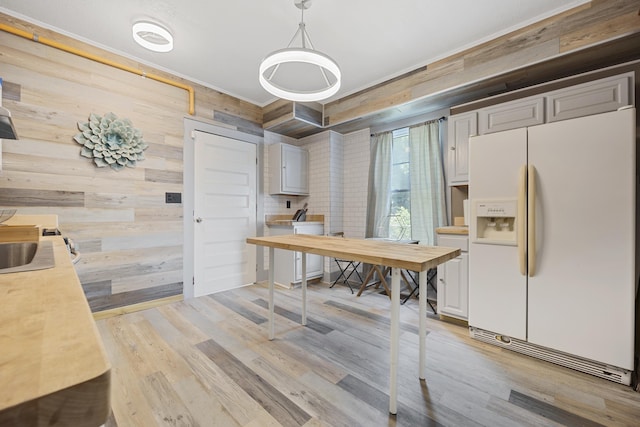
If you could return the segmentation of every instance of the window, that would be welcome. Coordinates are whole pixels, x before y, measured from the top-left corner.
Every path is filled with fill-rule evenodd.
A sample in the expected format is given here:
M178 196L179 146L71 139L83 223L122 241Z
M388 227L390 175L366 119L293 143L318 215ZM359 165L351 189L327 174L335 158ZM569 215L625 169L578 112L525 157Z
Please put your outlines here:
M392 155L391 178L391 204L390 208L389 221L385 221L385 224L388 228L386 235L393 239L411 238L411 221L410 216L411 204L410 181L410 163L409 132L409 128L402 128L392 132Z
M370 175L367 208L367 237L380 237L398 240L403 239L415 239L426 245L435 245L435 228L446 223L445 189L440 142L440 120L433 120L422 124L372 135L371 144Z

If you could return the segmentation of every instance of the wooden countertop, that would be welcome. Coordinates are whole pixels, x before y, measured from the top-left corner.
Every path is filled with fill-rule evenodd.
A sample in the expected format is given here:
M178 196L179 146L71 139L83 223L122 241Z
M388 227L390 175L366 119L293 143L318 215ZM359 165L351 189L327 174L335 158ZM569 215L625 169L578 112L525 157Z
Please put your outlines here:
M265 224L269 226L290 227L294 225L301 225L324 224L324 215L308 214L305 221L294 221L291 219L291 215L267 215L265 218Z
M467 226L447 226L445 227L440 227L436 228L436 233L441 234L450 234L463 235L467 235L469 234L469 230Z
M276 248L303 252L363 262L370 264L407 269L414 271L425 271L460 255L460 250L455 248L438 247L404 244L395 242L374 240L300 234L247 238L247 243Z
M272 220L274 221L269 221L265 223L267 226L274 227L291 227L295 225L321 225L325 224L321 221L303 221L283 220Z
M58 236L41 237L41 241L52 240L56 266L50 269L0 275L0 402L0 425L21 425L34 426L55 425L96 426L104 423L109 415L110 366L105 350L81 286L62 238Z

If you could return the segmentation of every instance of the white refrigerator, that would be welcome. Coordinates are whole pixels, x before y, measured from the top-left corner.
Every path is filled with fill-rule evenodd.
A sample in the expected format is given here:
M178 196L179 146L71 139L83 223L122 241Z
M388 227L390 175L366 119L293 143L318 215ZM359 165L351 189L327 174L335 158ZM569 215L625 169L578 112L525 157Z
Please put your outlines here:
M471 213L469 259L469 324L471 336L482 340L618 382L629 384L630 374L634 367L634 305L637 286L635 247L635 203L636 191L635 108L474 137L470 138L470 180L469 193Z

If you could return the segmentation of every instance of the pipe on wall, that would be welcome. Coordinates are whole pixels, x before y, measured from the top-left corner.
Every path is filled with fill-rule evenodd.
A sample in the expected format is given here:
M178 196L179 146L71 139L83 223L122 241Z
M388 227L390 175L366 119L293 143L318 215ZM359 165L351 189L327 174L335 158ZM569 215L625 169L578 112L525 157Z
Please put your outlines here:
M158 75L150 74L140 70L81 50L46 38L40 37L36 34L3 24L0 24L0 30L18 36L76 55L88 59L125 71L169 85L188 91L189 101L189 106L188 113L193 116L195 112L195 95L193 87L185 84L179 83Z

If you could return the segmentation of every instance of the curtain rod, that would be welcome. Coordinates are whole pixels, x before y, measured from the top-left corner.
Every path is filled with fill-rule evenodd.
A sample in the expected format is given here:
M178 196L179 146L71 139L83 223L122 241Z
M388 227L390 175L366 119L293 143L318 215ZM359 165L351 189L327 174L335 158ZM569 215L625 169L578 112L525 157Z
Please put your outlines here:
M406 128L410 128L414 127L428 124L447 120L447 116L442 116L442 117L435 119L433 119L415 124L401 127L393 130L383 131L376 133L371 133L370 136L371 137L375 136L379 134L388 132L392 132L396 130Z
M408 126L408 127L412 127L424 125L432 123L437 122L443 121L447 119L447 117L443 116L442 117L435 119L430 120L420 123L413 125Z

